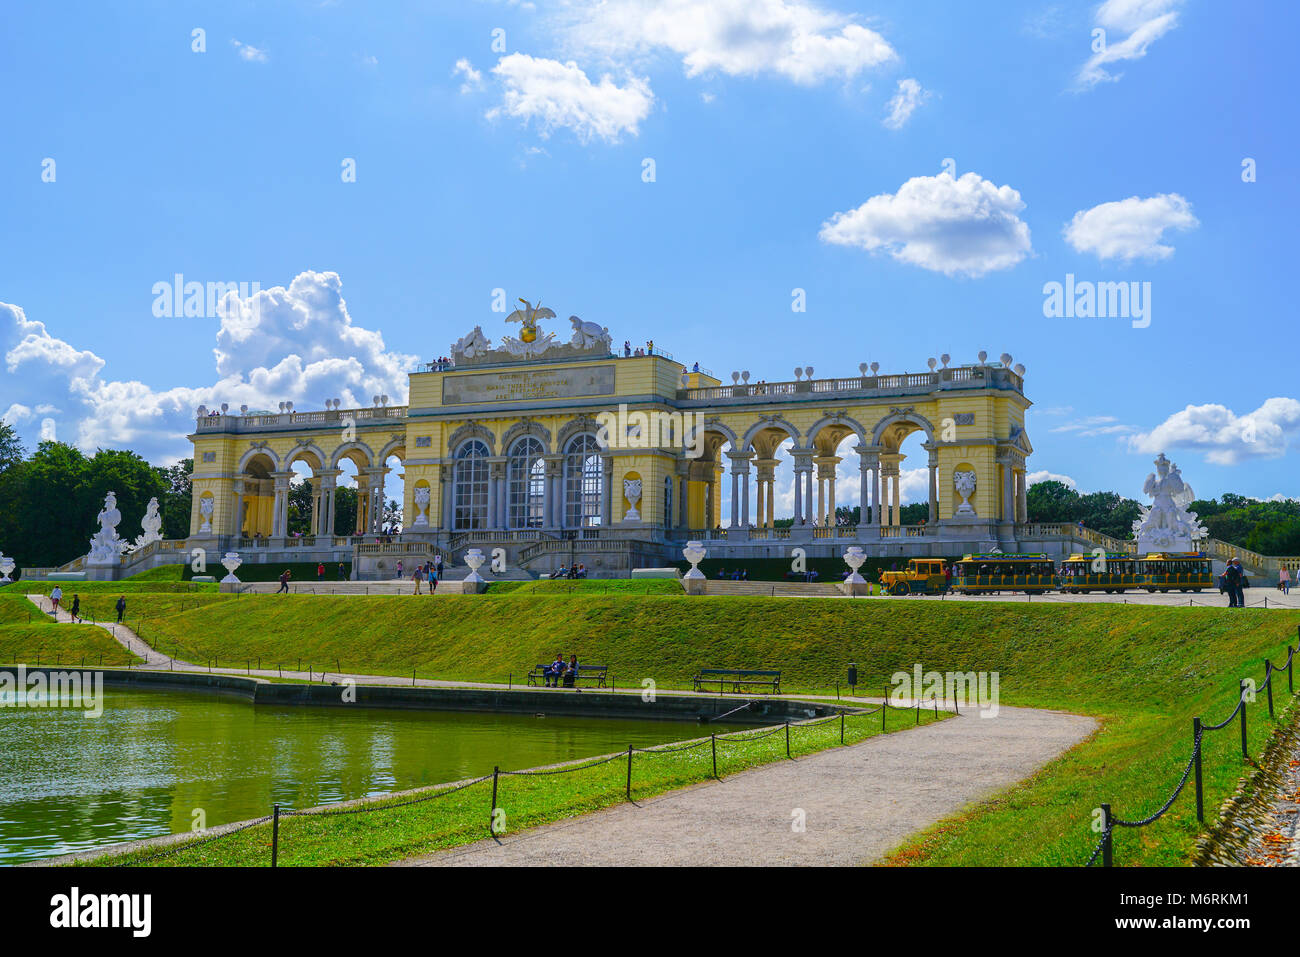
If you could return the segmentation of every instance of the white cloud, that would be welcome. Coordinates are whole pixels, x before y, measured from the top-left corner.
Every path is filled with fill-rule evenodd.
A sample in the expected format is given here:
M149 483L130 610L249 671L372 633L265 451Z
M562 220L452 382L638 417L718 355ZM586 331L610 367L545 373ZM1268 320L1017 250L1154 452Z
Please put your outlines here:
M460 87L460 92L465 95L482 90L483 86L482 73L474 68L467 58L460 58L456 63L452 73L453 77L462 75L464 79Z
M865 70L897 60L897 53L880 34L839 13L792 0L574 0L562 15L568 45L578 52L621 63L629 56L647 56L664 50L680 58L688 77L718 72L738 77L772 73L806 86L830 79L850 79Z
M1161 260L1173 255L1174 247L1160 243L1165 230L1189 230L1200 226L1188 201L1178 193L1158 195L1145 199L1135 196L1119 201L1103 203L1090 209L1077 212L1063 231L1066 240L1076 251L1093 253L1101 259L1120 259L1128 263L1136 259Z
M897 91L888 104L889 113L882 122L886 128L896 130L905 125L912 113L930 97L930 92L923 89L914 78L899 79Z
M374 394L389 394L396 405L405 402L407 377L418 358L386 350L381 334L352 324L336 273L303 272L287 286L258 291L223 317L214 351L216 379L209 385L160 388L140 382L104 378L105 360L49 335L42 323L27 320L22 308L0 302L0 348L20 393L10 408L54 413L41 428L43 433L53 429L88 452L97 447L130 447L155 462L182 457L189 450L185 437L194 427L194 410L198 405L273 408L286 399L303 408L321 408L326 398L341 397L344 407L368 407Z
M492 72L501 80L504 89L502 104L486 113L490 120L506 115L528 121L536 120L544 137L557 127L571 129L584 144L595 136L607 142L617 142L623 133L637 134L639 125L648 115L655 100L647 79L629 76L621 87L607 74L596 84L572 61L567 63L516 53L502 58Z
M1240 416L1220 404L1190 405L1172 415L1153 429L1129 437L1129 447L1135 451L1157 453L1178 448L1194 449L1204 452L1208 463L1231 465L1250 459L1279 457L1287 451L1289 442L1300 430L1300 402L1292 398L1274 397L1266 400L1258 409Z
M1138 431L1136 427L1120 423L1116 417L1103 415L1086 417L1074 420L1050 429L1051 433L1073 433L1080 437L1094 437L1106 435L1115 435L1130 434Z
M1045 470L1041 470L1030 473L1026 475L1026 487L1042 482L1049 481L1056 481L1061 483L1072 489L1077 489L1077 482L1071 477L1067 475L1055 473Z
M240 58L248 62L267 62L269 58L266 51L244 43L236 39L232 39L231 42L236 49Z
M856 209L836 214L821 227L820 238L825 242L890 253L895 259L949 275L977 276L1014 266L1032 252L1029 227L1017 215L1025 207L1018 192L1009 186L998 187L971 171L956 179L946 172L933 176L914 177L903 184L895 194L876 195Z
M1118 80L1122 74L1108 72L1108 67L1117 63L1139 59L1145 56L1149 46L1178 25L1178 11L1184 0L1107 0L1098 7L1094 20L1095 27L1105 31L1105 47L1091 56L1080 69L1075 78L1075 89L1087 90L1099 83ZM1124 39L1116 41L1116 37L1121 35Z

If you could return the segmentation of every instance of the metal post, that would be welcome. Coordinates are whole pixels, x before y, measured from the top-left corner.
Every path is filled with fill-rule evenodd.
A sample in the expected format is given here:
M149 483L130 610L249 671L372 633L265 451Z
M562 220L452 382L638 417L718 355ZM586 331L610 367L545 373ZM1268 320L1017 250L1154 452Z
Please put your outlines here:
M1247 710L1245 700L1245 680L1241 679L1241 740L1243 759L1248 759L1247 730Z
M1288 645L1288 659L1287 663L1288 683L1288 692L1294 694L1293 685L1293 675L1294 651L1290 645Z
M280 803L275 803L273 807L273 830L271 860L271 867L274 868L278 866L278 836L280 809Z
M716 740L716 733L712 733L711 736L713 770L714 779L718 779L717 763Z
M1103 866L1111 867L1113 863L1113 855L1111 817L1111 807L1108 803L1101 804L1102 815L1103 839Z
M790 739L790 725L788 719L785 723L785 736L786 742L787 758L791 758Z
M495 812L497 808L498 783L499 773L499 766L494 766L492 798L491 801L492 806L490 815L489 830L490 835L495 836Z
M633 746L629 744L628 753L627 779L626 794L629 801L631 800L631 787L632 773L633 751Z
M1265 681L1267 693L1268 710L1270 718L1274 718L1274 713L1273 694L1271 681L1273 673L1273 669L1270 661L1266 658L1266 677Z
M841 711L841 745L845 744L845 713Z
M1194 774L1197 819L1200 823L1204 824L1202 765L1201 751L1200 747L1202 718L1194 717L1193 724Z

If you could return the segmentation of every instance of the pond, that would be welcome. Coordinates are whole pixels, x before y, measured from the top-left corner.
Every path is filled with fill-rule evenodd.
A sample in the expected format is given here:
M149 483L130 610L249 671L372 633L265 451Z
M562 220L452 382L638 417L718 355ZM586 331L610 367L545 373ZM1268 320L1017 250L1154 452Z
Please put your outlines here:
M519 769L700 736L705 730L695 723L508 714L252 705L239 699L196 693L105 689L103 715L91 719L77 709L0 707L0 864L12 864L154 836L191 831L199 818L208 827L266 815L277 800L283 807L301 808L482 775L494 768ZM712 724L708 731L732 730L738 726Z

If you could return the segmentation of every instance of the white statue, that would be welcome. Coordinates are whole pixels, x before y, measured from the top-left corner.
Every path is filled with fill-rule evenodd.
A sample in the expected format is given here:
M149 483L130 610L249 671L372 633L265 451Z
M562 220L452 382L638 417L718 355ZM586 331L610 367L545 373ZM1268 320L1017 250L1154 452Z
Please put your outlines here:
M1180 470L1161 453L1155 461L1156 472L1148 475L1143 487L1144 493L1153 496L1151 506L1142 506L1140 516L1132 525L1138 541L1138 554L1164 551L1185 552L1194 550L1193 541L1207 536L1207 531L1193 512L1187 511L1186 506L1195 499L1194 491L1182 479Z
M452 347L452 356L462 356L468 359L481 355L490 350L490 343L480 326L475 326L471 332L457 341Z
M126 543L117 535L116 528L121 520L121 514L117 507L115 492L106 493L104 507L98 514L99 531L92 537L88 563L94 565L115 565L119 563Z
M210 496L205 496L200 498L199 503L199 510L203 520L198 531L202 534L212 532L211 521L214 510L215 500Z
M430 502L431 493L428 486L417 486L413 496L417 511L417 516L412 525L413 528L427 527L430 523L426 513Z
M221 584L241 584L240 580L236 577L235 573L242 563L242 559L236 551L227 551L223 557L221 563L226 568L227 572L226 577L221 580Z
M624 516L624 521L637 522L642 519L637 506L642 494L642 479L625 479L623 484L624 494L630 505Z
M969 498L973 495L976 489L977 478L975 470L958 470L953 473L954 487L961 498L961 502L956 510L956 515L976 515L975 509L969 502Z
M607 327L602 327L595 323L585 322L575 315L568 317L574 329L574 334L571 340L573 346L583 349L589 349L603 345L608 349L612 349L612 340Z
M532 358L542 354L549 349L554 342L554 334L548 332L530 341L506 336L502 338L502 349L510 355L527 358Z
M159 504L157 498L153 497L148 504L145 515L141 521L143 533L135 539L134 546L139 548L162 539L161 532L162 521L159 511Z

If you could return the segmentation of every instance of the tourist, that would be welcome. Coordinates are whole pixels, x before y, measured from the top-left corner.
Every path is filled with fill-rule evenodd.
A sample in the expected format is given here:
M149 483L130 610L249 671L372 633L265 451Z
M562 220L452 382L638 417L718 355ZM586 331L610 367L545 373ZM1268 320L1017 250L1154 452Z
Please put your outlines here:
M323 577L325 572L325 567L322 561L318 563L317 571L318 581L323 581Z
M946 594L950 592L952 587L952 579L953 575L952 566L945 564L945 578L944 593Z
M718 571L717 578L721 580L725 579L726 575L724 567L720 567Z
M63 595L61 587L56 584L50 594L53 615L57 620L58 611L58 607Z
M631 357L631 350L630 341L625 340L623 347L625 357Z
M576 686L576 680L578 676L579 666L577 655L573 654L567 667L564 672L563 681L564 687L574 689L580 691Z
M280 586L276 593L289 593L289 581L291 574L289 570L285 569L279 577Z
M428 590L430 595L434 595L437 585L437 577L433 566L431 563L428 568L427 577Z
M127 604L123 595L120 595L115 605L115 609L117 614L117 623L122 623L126 610Z
M578 578L583 579L587 578L587 571L585 567L585 563L579 563L578 570Z
M340 561L338 567L338 579L343 581L346 577L346 571L344 562Z
M558 687L560 678L565 670L565 664L562 653L557 652L556 658L552 663L545 671L545 677L544 686L549 687Z
M1235 556L1230 558L1224 573L1224 580L1229 598L1229 607L1244 607L1244 596L1242 582L1244 576Z
M563 579L563 578L567 577L567 566L562 563L559 567L556 573L556 577Z
M748 581L747 567L742 567L741 574L741 581Z
M695 373L700 373L700 368L697 360L693 365L692 371Z
M79 611L80 604L79 601L79 595L75 595L70 610L70 615L74 622L80 622Z
M396 564L396 576L399 581L403 578L403 562L399 559Z
M649 339L647 343L647 355L654 355L654 344L653 339Z
M414 585L414 595L420 595L420 585L422 574L421 569L417 567L411 577L411 579Z
M1288 571L1285 567L1281 567L1279 573L1279 588L1283 593L1285 595L1289 595L1290 576Z
M439 578L443 577L444 571L444 563L442 554L438 553L434 560L434 564L436 572Z

